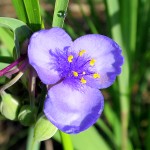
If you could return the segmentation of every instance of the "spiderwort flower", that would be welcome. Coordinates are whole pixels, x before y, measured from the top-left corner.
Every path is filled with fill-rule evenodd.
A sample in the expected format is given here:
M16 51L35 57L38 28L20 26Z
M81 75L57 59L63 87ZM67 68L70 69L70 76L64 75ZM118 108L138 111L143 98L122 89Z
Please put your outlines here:
M95 34L91 34L83 36L79 38L74 41L72 41L70 37L63 29L59 28L53 28L49 30L42 30L33 34L28 47L28 51L29 63L33 66L42 82L48 85L51 85L44 103L44 112L46 116L56 127L64 132L69 133L77 133L82 131L88 128L95 123L101 114L104 106L104 99L99 89L106 88L113 84L117 75L119 75L121 71L121 66L123 63L123 58L121 55L121 49L114 41L107 37L102 35Z

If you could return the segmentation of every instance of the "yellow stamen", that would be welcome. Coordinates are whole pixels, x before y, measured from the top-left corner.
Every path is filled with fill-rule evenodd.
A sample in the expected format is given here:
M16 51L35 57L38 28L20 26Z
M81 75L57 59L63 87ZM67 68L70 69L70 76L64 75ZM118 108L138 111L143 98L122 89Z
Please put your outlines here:
M97 79L95 78L100 78L100 75L98 73L94 73L93 76L93 78Z
M74 71L73 70L73 75L76 77L78 77L78 72Z
M74 55L69 55L68 58L68 62L72 62L73 56Z
M95 59L91 59L90 62L90 66L94 66L94 65L96 61Z
M82 77L80 81L81 83L85 84L87 81Z
M81 56L85 53L86 53L86 50L81 50L78 55Z

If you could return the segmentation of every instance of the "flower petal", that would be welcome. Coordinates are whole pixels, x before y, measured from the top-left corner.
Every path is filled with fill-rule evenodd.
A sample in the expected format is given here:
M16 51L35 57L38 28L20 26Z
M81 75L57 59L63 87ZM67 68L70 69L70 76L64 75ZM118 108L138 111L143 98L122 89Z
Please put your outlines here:
M62 82L54 86L48 91L48 95L45 101L44 108L44 112L46 116L56 127L64 132L69 133L74 133L72 134L78 133L88 128L94 124L99 117L102 111L104 106L104 102L103 97L100 91L96 89L91 88L87 86L81 87L81 89L79 90L74 89L69 86L69 85Z
M115 80L116 76L120 74L121 70L121 66L123 63L123 58L121 54L121 50L118 44L116 43L111 39L105 36L96 34L90 34L81 37L75 40L73 44L71 45L70 49L73 51L79 52L81 50L85 50L87 55L91 58L95 60L95 63L93 67L93 70L100 75L100 78L98 79L93 80L93 78L91 77L87 77L89 82L87 82L88 85L92 87L99 88L105 88L111 85L112 85Z
M60 79L59 75L57 71L53 69L52 63L53 59L51 59L50 51L55 51L59 49L63 50L66 47L71 45L72 41L70 37L63 29L59 28L53 28L49 30L42 30L37 32L32 35L28 48L28 52L29 62L34 68L37 72L42 82L46 84L52 84L56 83Z

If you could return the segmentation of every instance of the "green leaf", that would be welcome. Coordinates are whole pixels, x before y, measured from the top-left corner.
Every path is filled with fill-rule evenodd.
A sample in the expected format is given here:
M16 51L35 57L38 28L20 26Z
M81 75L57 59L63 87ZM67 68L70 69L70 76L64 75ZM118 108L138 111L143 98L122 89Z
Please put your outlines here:
M11 18L4 17L0 17L0 26L8 28L13 31L14 34L14 38L16 50L16 56L19 57L20 55L20 43L22 43L25 39L30 37L31 33L31 31L25 23L19 20Z
M27 14L29 22L29 24L28 24L30 28L34 31L38 31L39 30L42 28L42 23L40 11L39 0L23 0L24 4Z
M72 139L74 144L76 148L76 149L81 150L85 150L83 149L90 150L97 150L101 147L104 150L109 150L111 149L104 139L103 138L97 131L94 127L92 127L87 130L81 133L76 135L72 135Z
M50 122L44 115L40 117L35 125L34 130L34 140L37 141L42 141L46 140L50 138L56 133L57 129L51 122L50 124Z
M93 125L92 127L91 127L87 130L78 134L74 135L71 135L71 138L75 149L78 150L99 150L101 148L103 150L109 150L111 149L104 139L103 138L97 131ZM59 134L58 132L53 136L55 140L60 141L61 141L61 139Z
M11 56L13 56L13 52L14 44L13 34L11 34L11 32L5 28L0 28L0 38L4 45L7 49L6 49L9 54L9 56L13 57Z

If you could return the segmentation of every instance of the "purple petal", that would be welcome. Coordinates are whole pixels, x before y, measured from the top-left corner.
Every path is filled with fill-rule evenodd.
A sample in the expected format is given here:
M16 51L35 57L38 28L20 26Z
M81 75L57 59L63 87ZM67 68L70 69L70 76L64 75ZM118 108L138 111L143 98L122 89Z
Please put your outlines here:
M96 60L94 67L93 65L93 70L95 73L99 73L100 77L101 78L93 80L93 78L88 76L86 77L88 81L87 84L92 87L99 88L105 88L111 85L112 85L115 80L116 76L120 74L121 72L121 66L123 63L123 58L121 54L121 50L118 44L116 43L111 39L105 36L96 34L92 34L90 35L86 35L79 38L74 41L70 48L72 50L77 52L77 53L81 50L86 50L86 54L91 58Z
M104 106L104 102L103 97L100 91L96 89L91 88L87 86L82 86L80 90L78 90L71 88L68 84L64 84L62 81L61 83L54 86L48 91L48 95L45 101L44 108L44 112L46 116L56 127L64 132L73 134L78 133L88 128L94 124L101 114L102 111Z
M57 82L60 78L58 73L53 67L53 59L51 58L50 51L55 51L59 49L62 50L67 46L70 46L72 42L71 38L70 37L63 29L59 28L53 28L49 30L42 30L33 34L30 40L30 42L28 48L28 52L29 62L34 68L37 72L39 77L43 83L48 84L53 84Z

